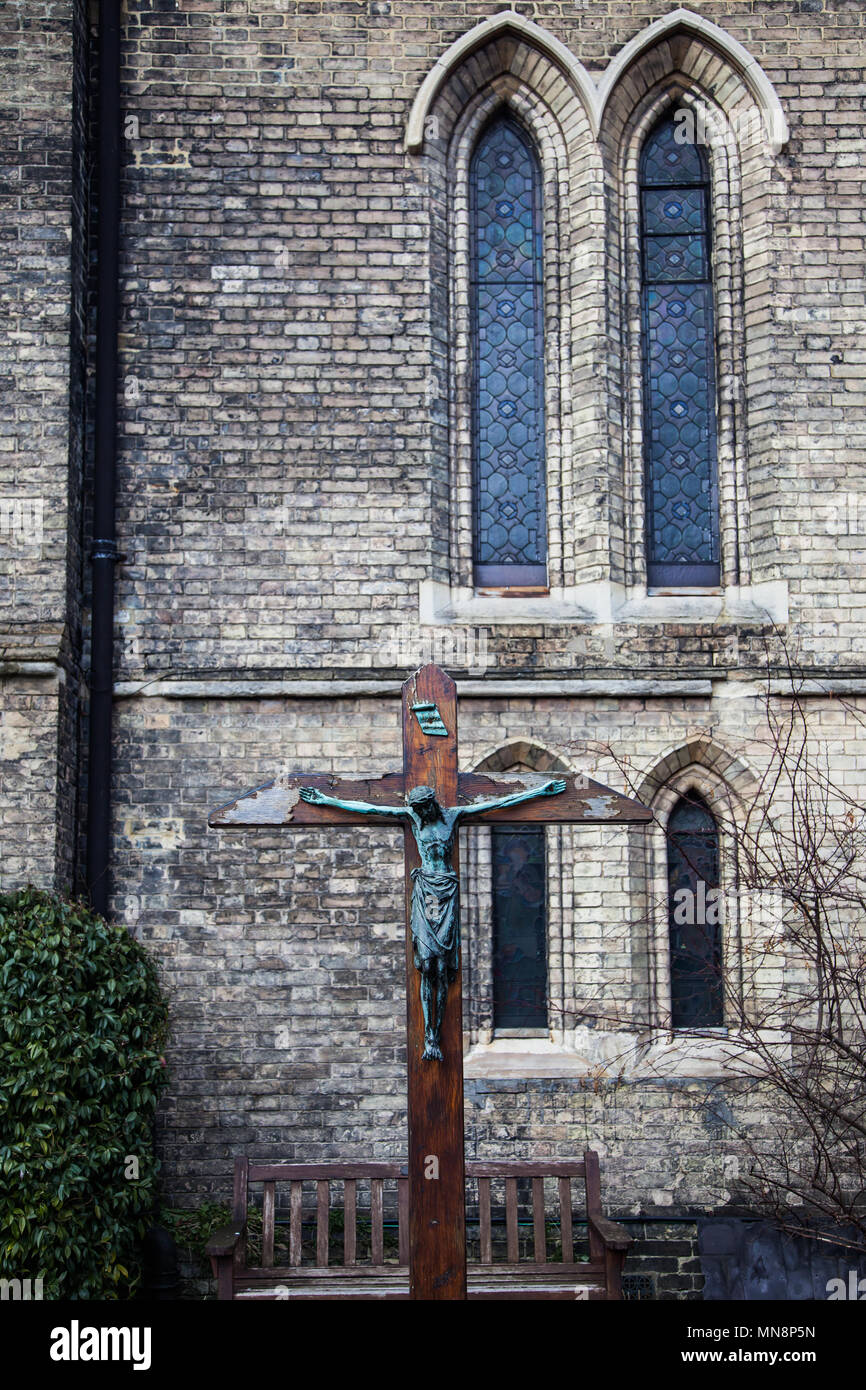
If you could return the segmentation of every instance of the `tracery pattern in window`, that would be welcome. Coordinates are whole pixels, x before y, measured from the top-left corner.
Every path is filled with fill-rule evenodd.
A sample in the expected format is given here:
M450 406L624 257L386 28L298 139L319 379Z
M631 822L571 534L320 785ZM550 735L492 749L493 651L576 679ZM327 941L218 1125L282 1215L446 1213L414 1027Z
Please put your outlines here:
M672 112L659 123L646 141L641 160L642 311L646 498L647 576L649 586L717 586L720 582L718 509L715 345L710 236L710 180L705 154L700 144L677 141L684 132Z
M539 163L528 137L512 118L500 116L481 135L470 167L471 252L470 263L472 305L473 361L474 576L476 585L511 586L543 586L547 583L546 552L544 405L544 353L541 179Z

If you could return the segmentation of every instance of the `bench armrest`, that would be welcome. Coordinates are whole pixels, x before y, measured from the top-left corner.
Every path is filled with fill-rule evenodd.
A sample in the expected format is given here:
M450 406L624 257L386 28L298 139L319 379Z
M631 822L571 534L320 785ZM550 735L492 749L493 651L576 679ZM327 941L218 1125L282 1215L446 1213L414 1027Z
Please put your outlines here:
M627 1251L633 1242L632 1238L623 1226L613 1222L603 1216L588 1214L589 1226L594 1230L608 1248L617 1251Z
M238 1229L230 1224L216 1230L209 1239L206 1246L206 1253L210 1258L217 1257L233 1256L238 1243L245 1231L245 1226Z

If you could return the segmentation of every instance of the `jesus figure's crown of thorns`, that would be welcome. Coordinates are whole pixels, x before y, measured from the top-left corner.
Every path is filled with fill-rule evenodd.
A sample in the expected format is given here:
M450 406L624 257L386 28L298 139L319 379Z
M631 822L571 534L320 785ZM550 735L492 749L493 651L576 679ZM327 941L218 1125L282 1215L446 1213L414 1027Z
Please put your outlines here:
M431 787L422 785L412 788L408 793L406 797L407 804L414 805L432 800L435 800L435 791Z

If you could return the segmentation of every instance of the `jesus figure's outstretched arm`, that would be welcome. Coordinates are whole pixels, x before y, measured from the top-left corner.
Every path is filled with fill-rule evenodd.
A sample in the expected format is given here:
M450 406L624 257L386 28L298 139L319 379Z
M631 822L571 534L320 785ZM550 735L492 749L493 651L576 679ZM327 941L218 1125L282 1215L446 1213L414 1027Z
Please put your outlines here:
M378 805L365 802L339 799L329 796L313 787L300 787L300 798L309 803L329 806L362 814L377 815L398 818L405 818L411 814L406 807L387 805Z
M456 808L458 817L462 818L469 816L513 806L543 796L559 795L566 790L566 782L562 779L553 779L537 787L510 794L503 797L476 802Z

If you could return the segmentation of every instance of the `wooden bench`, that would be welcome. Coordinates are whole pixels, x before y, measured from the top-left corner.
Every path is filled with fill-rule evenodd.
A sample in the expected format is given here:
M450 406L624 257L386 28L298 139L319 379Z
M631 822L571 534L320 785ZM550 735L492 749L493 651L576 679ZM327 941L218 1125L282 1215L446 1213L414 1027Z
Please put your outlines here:
M207 1245L220 1299L409 1299L408 1178L397 1163L261 1164L238 1158L235 1163L232 1225L215 1232ZM587 1149L583 1161L467 1162L467 1282L469 1299L524 1299L601 1300L622 1298L621 1270L631 1239L623 1227L604 1218L601 1208L598 1154ZM583 1259L575 1255L572 1183L583 1178L582 1208L588 1232L588 1249ZM261 1208L252 1200L261 1183ZM315 1239L305 1235L315 1224Z

